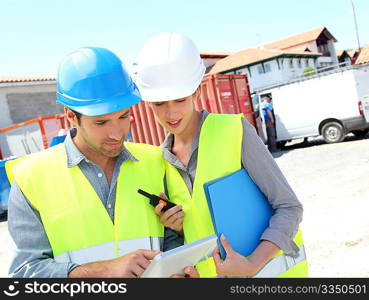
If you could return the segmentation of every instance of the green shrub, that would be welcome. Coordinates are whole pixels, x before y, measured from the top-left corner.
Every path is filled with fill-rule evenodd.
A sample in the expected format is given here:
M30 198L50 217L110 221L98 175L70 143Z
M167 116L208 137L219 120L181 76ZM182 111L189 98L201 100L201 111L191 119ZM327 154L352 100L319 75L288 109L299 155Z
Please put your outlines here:
M311 67L308 67L304 69L303 74L305 77L315 75L316 73L315 68Z

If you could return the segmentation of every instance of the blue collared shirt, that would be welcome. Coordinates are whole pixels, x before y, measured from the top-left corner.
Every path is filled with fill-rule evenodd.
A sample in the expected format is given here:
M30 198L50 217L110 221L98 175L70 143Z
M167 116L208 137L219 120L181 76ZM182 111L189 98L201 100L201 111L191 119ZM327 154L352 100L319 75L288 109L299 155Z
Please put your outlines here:
M270 121L271 119L268 113L267 112L268 110L272 112L273 114L273 108L271 104L272 103L269 103L265 101L262 104L262 110L264 117L266 121Z
M68 277L68 273L78 265L73 263L57 263L53 258L52 250L40 217L39 213L26 198L15 181L13 182L9 196L8 219L8 226L11 242L9 277ZM72 129L68 134L64 143L67 156L67 163L68 167L73 167L78 165L93 187L101 200L109 215L112 221L114 221L114 211L116 194L117 180L121 166L126 160L138 161L125 147L117 158L110 186L104 172L100 167L89 160L81 153L75 145L72 138L76 133L76 129ZM183 238L179 236L171 230L165 229L164 250L168 250L179 246L183 244Z

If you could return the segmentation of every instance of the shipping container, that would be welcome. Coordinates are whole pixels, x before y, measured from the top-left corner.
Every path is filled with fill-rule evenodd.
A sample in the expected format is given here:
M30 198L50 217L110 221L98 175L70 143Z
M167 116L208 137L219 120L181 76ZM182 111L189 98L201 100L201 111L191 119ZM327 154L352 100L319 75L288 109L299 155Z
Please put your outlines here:
M195 108L199 111L204 109L212 113L238 114L243 113L246 119L255 127L256 123L251 98L247 75L243 74L235 75L214 74L205 76L201 84L201 96L199 100L195 102ZM157 122L151 109L148 103L142 101L131 108L131 134L133 142L144 143L156 145L160 145L164 140L166 133L162 126Z
M197 110L205 109L210 112L214 113L235 114L243 113L246 119L255 127L256 123L251 98L247 75L243 74L235 75L214 74L214 75L205 76L201 84L201 99L195 103Z

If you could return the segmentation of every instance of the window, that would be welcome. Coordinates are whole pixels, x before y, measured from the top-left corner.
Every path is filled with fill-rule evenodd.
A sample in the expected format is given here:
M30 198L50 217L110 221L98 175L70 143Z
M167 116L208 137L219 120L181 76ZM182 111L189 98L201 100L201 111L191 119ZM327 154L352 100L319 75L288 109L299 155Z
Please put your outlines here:
M263 74L264 73L264 69L262 65L260 65L262 64L258 65L258 72L259 74Z
M321 52L329 52L329 49L328 44L323 44L318 46L318 51Z
M301 58L299 59L298 60L298 68L301 68L302 66L301 62Z
M309 59L306 59L305 62L305 67L309 67Z
M261 74L271 72L271 64L267 63L266 64L262 64L258 65L258 73Z
M292 68L294 67L293 60L294 59L290 59L289 65L291 69Z
M235 71L235 74L247 74L246 69L237 69L239 70Z
M271 72L271 64L267 63L269 64L264 64L265 73L270 72Z

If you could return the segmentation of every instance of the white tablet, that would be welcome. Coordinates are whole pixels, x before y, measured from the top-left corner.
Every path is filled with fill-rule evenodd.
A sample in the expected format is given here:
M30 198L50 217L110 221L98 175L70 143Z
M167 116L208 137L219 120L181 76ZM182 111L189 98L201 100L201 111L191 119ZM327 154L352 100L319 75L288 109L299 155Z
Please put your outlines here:
M170 250L157 255L154 258L147 268L140 277L169 277L175 274L184 274L183 269L187 266L193 266L199 262L206 256L210 256L217 244L217 235L212 235L205 238L196 241Z

